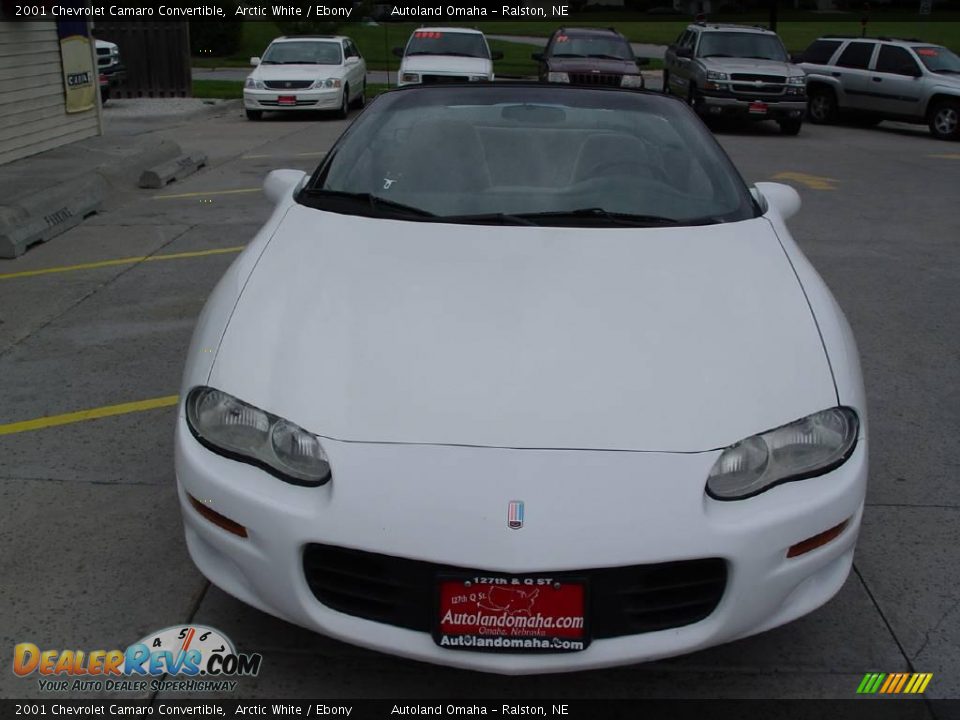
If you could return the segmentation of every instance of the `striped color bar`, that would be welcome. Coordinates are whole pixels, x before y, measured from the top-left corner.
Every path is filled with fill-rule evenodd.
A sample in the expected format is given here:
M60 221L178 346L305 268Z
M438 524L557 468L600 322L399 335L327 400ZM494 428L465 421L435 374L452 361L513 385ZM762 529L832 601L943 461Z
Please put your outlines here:
M857 689L857 694L919 694L924 692L933 677L933 673L867 673L863 678Z

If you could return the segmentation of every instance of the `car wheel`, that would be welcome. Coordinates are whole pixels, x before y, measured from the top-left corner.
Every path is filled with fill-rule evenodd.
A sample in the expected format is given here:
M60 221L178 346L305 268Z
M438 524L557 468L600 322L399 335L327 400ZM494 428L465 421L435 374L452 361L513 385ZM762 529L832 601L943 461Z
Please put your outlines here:
M349 95L349 86L345 84L342 94L342 99L341 106L337 112L337 118L344 119L348 117L350 108Z
M799 134L802 126L802 120L796 119L789 119L778 121L781 135L789 135L794 136Z
M366 100L365 99L366 82L364 81L362 85L359 93L357 97L354 102L354 106L359 109L362 109L365 105Z
M690 107L697 111L700 100L699 95L697 92L695 84L691 83L689 87L687 101Z
M662 92L665 94L670 94L669 85L669 75L668 71L664 70L662 78Z
M108 87L104 87L100 89L101 100L101 104L105 104L110 98L110 92Z
M812 122L819 124L825 124L833 122L836 118L838 111L836 98L832 90L821 88L811 90L808 102L808 114Z
M947 140L960 139L960 102L949 100L937 102L931 109L929 117L929 127L932 135L938 139Z
M246 109L245 112L247 119L251 121L258 121L262 119L262 111Z

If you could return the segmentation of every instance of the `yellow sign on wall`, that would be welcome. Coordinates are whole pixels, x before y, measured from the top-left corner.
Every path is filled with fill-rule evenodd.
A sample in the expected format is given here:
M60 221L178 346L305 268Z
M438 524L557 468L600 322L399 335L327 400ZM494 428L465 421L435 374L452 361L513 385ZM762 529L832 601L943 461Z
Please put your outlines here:
M87 23L83 21L67 21L58 23L66 100L66 113L74 113L88 111L95 107L98 89L98 75L94 66L91 40Z

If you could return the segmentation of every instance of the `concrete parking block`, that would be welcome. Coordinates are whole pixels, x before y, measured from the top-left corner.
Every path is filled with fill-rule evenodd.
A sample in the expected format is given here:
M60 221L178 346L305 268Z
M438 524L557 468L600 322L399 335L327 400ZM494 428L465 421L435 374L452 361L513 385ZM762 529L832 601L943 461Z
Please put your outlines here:
M14 644L31 641L42 649L122 649L152 631L184 621L205 584L188 559L181 533L161 530L180 525L173 486L119 485L88 478L79 483L10 477L10 468L6 468L0 482L0 578L0 645L4 652L6 669L0 673L0 698L79 697L80 693L40 693L36 674L23 680L10 671ZM112 445L109 438L103 438L101 449ZM0 454L6 441L0 438Z

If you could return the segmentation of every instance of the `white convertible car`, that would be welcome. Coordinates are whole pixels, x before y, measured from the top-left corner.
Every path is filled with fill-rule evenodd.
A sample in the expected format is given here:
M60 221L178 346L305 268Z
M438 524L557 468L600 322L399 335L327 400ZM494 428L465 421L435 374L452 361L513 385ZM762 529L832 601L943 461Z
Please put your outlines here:
M349 127L314 174L275 170L264 185L276 211L216 286L199 320L186 364L176 436L176 474L189 551L198 568L224 591L275 616L342 640L419 660L500 673L536 673L605 667L686 653L779 626L817 608L838 592L849 572L863 511L867 472L865 400L855 342L842 312L783 224L800 206L795 190L767 182L750 189L694 113L677 99L628 91L497 83L406 88L382 95Z

